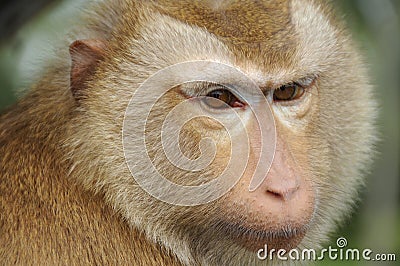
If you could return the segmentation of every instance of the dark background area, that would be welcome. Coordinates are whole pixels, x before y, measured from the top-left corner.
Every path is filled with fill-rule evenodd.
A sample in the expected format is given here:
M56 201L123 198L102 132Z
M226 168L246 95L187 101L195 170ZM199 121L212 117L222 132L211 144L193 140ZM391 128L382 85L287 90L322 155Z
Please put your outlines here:
M400 259L400 206L399 155L400 147L399 143L400 45L400 25L399 21L400 7L400 1L392 0L337 0L332 2L347 23L363 53L370 70L370 78L375 87L375 93L380 105L380 114L378 124L381 135L381 140L377 145L378 154L368 178L367 186L357 207L354 215L337 233L332 236L332 247L336 245L336 238L342 236L348 239L348 247L361 249L370 248L376 253L396 253L398 263ZM31 82L39 71L41 62L50 55L54 44L63 39L72 23L73 18L87 0L14 0L0 2L0 111L15 102L18 96ZM354 262L340 262L326 261L324 265L363 265L366 263ZM396 265L387 263L373 263L369 265Z
M28 0L10 0L8 1L4 0L0 2L0 40L6 40L11 37L17 30L31 19L41 11L51 4L58 2L60 0L34 0L36 1Z

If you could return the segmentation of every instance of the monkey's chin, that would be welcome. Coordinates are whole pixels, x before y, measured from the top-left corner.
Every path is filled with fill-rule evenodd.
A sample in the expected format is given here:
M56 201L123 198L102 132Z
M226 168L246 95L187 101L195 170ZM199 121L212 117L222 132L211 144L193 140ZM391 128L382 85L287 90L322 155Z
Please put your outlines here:
M255 229L250 226L245 225L236 223L234 224L230 223L225 226L226 232L231 240L237 244L252 252L255 252L267 244L269 249L274 249L276 250L283 249L288 251L297 247L303 239L307 231L307 226L305 225L300 226L291 224L283 225L280 227L272 229Z

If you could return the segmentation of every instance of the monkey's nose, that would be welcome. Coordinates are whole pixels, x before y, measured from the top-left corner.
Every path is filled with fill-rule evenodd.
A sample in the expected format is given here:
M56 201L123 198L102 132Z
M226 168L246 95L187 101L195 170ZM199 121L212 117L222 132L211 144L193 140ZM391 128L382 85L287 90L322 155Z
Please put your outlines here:
M280 160L278 155L269 172L266 178L264 186L264 191L269 194L287 201L293 198L293 197L300 188L300 181L301 179L299 175L300 173L294 168L291 160Z
M293 198L293 197L299 189L300 185L301 176L301 171L293 157L286 143L280 139L278 139L277 144L277 148L275 154L274 160L269 171L265 180L264 186L264 190L269 194L273 195L287 201Z

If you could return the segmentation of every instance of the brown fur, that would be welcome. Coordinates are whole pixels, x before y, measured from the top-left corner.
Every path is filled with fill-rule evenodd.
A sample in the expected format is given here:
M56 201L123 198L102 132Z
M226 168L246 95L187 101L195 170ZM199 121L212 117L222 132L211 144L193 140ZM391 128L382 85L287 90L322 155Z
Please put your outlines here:
M52 94L56 92L56 88L47 88L47 94L36 94L35 89L9 111L1 116L0 137L1 170L2 176L0 180L0 226L1 230L0 255L2 265L94 265L179 265L175 258L160 247L149 242L142 233L128 225L120 215L115 213L104 201L103 195L89 193L73 180L66 179L71 162L61 160L65 151L62 143L65 133L64 121L70 119L75 104L69 94L57 102L49 102L47 97L54 99ZM36 86L48 85L49 81L45 79Z

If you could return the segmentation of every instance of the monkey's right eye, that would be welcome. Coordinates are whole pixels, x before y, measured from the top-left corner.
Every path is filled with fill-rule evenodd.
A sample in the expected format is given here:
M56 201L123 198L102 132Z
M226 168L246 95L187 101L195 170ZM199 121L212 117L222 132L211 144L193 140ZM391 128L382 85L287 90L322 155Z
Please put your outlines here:
M209 107L215 109L223 109L228 108L228 106L235 108L238 107L243 107L244 105L237 97L228 90L226 89L217 89L208 93L204 99L204 103Z
M280 87L280 88L274 90L273 99L276 101L289 101L294 100L299 98L304 95L305 90L304 88L297 84L288 84L290 85L285 85Z

